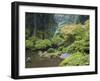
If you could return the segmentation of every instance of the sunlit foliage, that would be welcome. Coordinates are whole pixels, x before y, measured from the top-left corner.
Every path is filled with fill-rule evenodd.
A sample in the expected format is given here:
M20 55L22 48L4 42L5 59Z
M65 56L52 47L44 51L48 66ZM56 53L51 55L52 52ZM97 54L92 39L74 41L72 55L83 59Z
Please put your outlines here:
M63 60L60 64L60 66L79 66L80 64L80 66L84 65L88 65L89 63L89 55L83 55L81 52L77 52L73 54L67 58Z

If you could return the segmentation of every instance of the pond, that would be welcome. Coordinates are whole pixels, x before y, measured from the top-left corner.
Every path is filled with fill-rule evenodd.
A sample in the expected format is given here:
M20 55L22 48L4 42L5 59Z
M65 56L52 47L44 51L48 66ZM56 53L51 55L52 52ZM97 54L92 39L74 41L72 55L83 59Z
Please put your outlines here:
M63 54L59 56L54 58L48 58L47 56L46 58L40 57L40 55L37 52L29 52L26 54L26 60L25 60L26 63L25 63L25 66L26 68L36 68L36 67L56 67L56 66L59 66L60 63L63 59L67 57L67 55L64 54L64 55ZM64 58L62 58L63 56ZM65 57L64 56L65 56Z

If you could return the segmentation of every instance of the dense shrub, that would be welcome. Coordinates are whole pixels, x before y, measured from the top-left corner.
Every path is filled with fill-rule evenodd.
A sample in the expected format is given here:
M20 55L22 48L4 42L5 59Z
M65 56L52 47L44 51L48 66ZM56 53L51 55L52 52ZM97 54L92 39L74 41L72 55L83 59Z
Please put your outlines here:
M75 40L75 36L71 34L67 34L67 35L65 39L64 46L66 47L72 44Z
M64 47L65 46L60 46L58 49L58 51L62 51L62 50Z
M69 46L68 46L66 51L69 53L74 53L78 51L84 53L89 53L89 49L88 42L87 42L83 40L79 40L81 41L76 41L72 44Z
M52 53L56 51L54 50L56 49L50 48L46 51L49 53Z
M31 41L34 43L38 40L38 38L34 36L30 37L27 39Z
M62 27L61 27L59 35L60 35L60 38L61 36L64 40L64 46L68 46L71 45L74 41L83 39L84 35L84 29L81 24L73 24L71 25L65 25Z
M67 25L66 27L66 24L63 28L62 26L60 33L61 32L62 37L64 37L65 41L64 42L64 46L67 48L63 48L62 51L63 52L74 53L78 51L84 54L89 54L89 21L88 19L85 23L85 25L77 24L78 25L72 24L74 25Z
M25 43L27 49L31 49L33 46L33 42L29 40L26 40Z
M83 39L86 32L85 31L85 30L82 25L77 25L77 27L74 31L73 29L73 35L75 36L75 40L82 40Z
M51 47L51 41L47 39L41 40L42 39L38 40L37 40L35 44L35 48L38 49L45 49L49 47Z
M89 55L83 55L82 53L78 52L75 53L63 60L60 64L60 66L68 66L66 65L70 66L74 66L85 65L89 65Z
M65 47L62 49L62 53L67 53L68 49L69 48Z
M90 28L90 21L88 19L85 23L85 28L87 32Z
M35 50L35 46L34 48L35 42L39 39L37 37L33 36L31 37L30 37L26 40L25 41L25 45L26 49Z
M80 24L76 25L77 24L74 24L70 25L65 25L62 27L61 27L60 31L59 31L61 36L65 39L68 37L66 36L70 34L73 35L73 33L76 29L77 31L77 28L81 28L81 25Z
M56 36L51 39L52 45L59 46L64 43L64 41L60 36Z

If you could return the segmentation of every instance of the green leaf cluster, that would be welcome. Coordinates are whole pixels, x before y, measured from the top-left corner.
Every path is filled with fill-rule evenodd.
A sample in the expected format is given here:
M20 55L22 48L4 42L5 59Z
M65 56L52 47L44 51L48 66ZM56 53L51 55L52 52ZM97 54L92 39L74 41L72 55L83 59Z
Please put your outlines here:
M43 39L45 40L40 40L36 41L35 46L36 49L46 49L47 47L51 47L51 41L47 39Z
M49 53L54 53L55 51L55 49L54 48L50 48L46 51Z
M88 65L89 63L89 55L84 55L80 52L77 52L73 54L67 58L63 60L60 64L60 66L79 66Z
M64 39L59 36L56 36L51 39L52 45L57 46L59 46L64 43Z

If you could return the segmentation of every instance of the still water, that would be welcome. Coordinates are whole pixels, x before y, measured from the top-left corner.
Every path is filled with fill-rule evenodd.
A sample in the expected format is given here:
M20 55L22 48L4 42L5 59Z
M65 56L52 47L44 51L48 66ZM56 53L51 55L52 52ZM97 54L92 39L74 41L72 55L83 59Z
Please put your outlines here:
M54 58L50 58L40 57L37 52L35 52L29 53L29 51L27 55L26 53L26 56L25 63L26 61L25 65L26 63L25 67L28 68L41 67L52 67L59 66L59 63L63 60L58 57ZM28 60L26 59L29 58Z
M42 57L37 53L39 52L32 52L28 51L26 52L26 56L25 63L26 61L25 66L27 68L41 67L54 67L59 66L60 62L64 59L70 56L70 54L66 53L64 53L55 57L49 57L51 56L46 57Z

